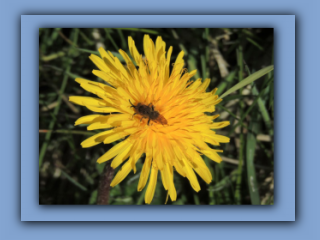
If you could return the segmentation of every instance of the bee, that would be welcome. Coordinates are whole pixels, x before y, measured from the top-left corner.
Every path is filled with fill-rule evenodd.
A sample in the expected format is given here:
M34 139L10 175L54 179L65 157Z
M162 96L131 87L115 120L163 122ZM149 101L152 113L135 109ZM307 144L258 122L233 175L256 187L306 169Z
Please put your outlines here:
M148 118L148 123L147 123L149 126L150 120L152 120L155 122L163 124L161 125L167 124L167 120L157 111L155 111L154 107L151 102L149 105L147 105L140 103L136 104L138 105L133 105L129 98L129 101L132 107L134 108L135 112L132 117L137 114L141 115L142 117L140 121L141 122L143 118Z

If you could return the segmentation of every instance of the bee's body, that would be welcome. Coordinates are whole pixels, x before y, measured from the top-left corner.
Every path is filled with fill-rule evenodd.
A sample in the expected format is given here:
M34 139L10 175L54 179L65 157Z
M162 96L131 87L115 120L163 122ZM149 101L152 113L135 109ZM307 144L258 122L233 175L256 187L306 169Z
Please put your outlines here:
M141 104L143 103L138 103L137 105L133 105L129 99L129 101L131 105L135 110L135 111L134 115L138 114L142 116L141 120L141 122L143 118L148 118L148 124L149 126L150 120L163 124L161 125L167 124L167 120L157 111L154 110L154 106L150 103L149 105Z

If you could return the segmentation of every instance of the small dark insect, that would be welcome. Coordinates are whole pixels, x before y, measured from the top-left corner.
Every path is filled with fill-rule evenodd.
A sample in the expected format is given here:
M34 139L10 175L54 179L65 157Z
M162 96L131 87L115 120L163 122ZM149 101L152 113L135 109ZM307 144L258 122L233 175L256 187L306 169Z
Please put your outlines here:
M140 121L141 122L143 118L149 118L148 121L148 126L150 122L150 120L163 124L161 125L167 124L167 120L157 111L154 110L154 106L150 103L149 105L145 105L141 103L136 104L138 105L133 105L129 98L129 101L131 105L135 110L135 112L133 115L133 116L137 114L141 115L142 117Z

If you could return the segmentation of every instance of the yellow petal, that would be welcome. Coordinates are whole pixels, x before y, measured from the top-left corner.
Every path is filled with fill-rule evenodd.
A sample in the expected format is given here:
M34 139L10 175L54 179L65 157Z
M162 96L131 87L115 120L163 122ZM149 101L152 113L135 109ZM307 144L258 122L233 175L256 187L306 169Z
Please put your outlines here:
M97 160L98 163L101 163L109 160L116 156L116 155L120 153L121 150L122 152L126 145L130 145L129 144L127 141L123 141L114 146L108 151Z
M166 171L168 176L167 177L168 179L167 180L169 187L169 194L172 201L176 201L177 195L176 190L174 185L173 176L173 168L168 165L170 164L166 164L165 171Z
M98 119L103 118L105 118L105 116L96 114L91 114L93 115L89 115L81 117L75 122L75 127L76 125L85 124L90 124L94 122Z
M95 135L83 141L81 144L83 148L86 148L94 146L102 142L103 142L104 138L110 134L111 130L107 130L109 131L105 131Z
M199 154L195 154L194 157L195 162L196 160L197 166L197 167L193 169L197 172L197 173L205 182L209 184L212 180L212 176L209 169L208 168L203 160Z
M111 61L109 61L111 60L107 58L103 58L104 61L108 68L110 69L112 73L116 75L120 80L121 78L121 71L115 67Z
M110 185L112 187L113 187L120 183L130 172L132 170L131 165L129 161L127 161L121 168L117 173Z
M139 65L140 59L140 55L136 48L135 43L131 36L129 36L128 39L129 50L134 59L137 65L138 63Z
M222 143L226 143L230 142L230 138L220 135L215 134L213 137L213 138Z
M101 106L106 106L106 102L103 100L99 98L88 97L78 96L70 96L68 100L79 105L86 106L84 105Z
M93 54L91 54L90 57L89 57L92 62L101 70L105 72L110 72L110 71L103 60L97 56Z
M114 81L116 80L114 79L108 74L102 71L98 70L93 70L92 73L98 77L105 81L109 84L115 87L118 87L119 85L118 81Z
M123 162L127 159L128 156L127 156L130 150L131 150L132 144L133 143L128 142L128 144L123 146L123 150L114 158L111 164L111 167L115 169L116 168Z
M147 153L146 156L145 163L144 161L143 167L141 172L137 189L138 191L142 191L142 190L145 186L147 182L149 176L151 164L152 155Z
M213 129L218 129L223 128L231 124L230 123L229 121L224 121L222 122L218 122L210 124L210 128Z
M153 167L152 166L151 173L149 183L146 191L145 198L145 202L146 204L150 204L153 198L156 187L158 171L159 170Z
M130 128L124 129L121 130L117 128L114 129L114 130L110 130L110 132L112 131L112 134L111 134L104 139L104 143L107 144L108 144L121 139L138 131L138 129L134 127Z
M117 112L121 112L121 110L111 107L99 107L87 105L85 105L88 109L94 112L108 113Z
M216 153L217 151L218 150L208 149L206 150L198 150L201 152L205 155L210 159L216 162L220 163L222 160L220 156Z
M160 169L162 183L166 191L167 189L168 191L168 184L167 180L168 176L166 176L166 172L163 168L161 171Z
M86 83L81 83L80 86L85 90L94 94L98 95L98 94L103 96L103 95L107 94L106 93L100 86Z
M87 127L87 130L92 130L103 129L112 128L113 126L108 123L95 122L93 123Z
M201 188L200 187L199 183L195 174L192 168L190 167L187 159L184 158L182 159L185 164L184 165L185 167L184 168L188 179L192 187L196 192L200 191Z

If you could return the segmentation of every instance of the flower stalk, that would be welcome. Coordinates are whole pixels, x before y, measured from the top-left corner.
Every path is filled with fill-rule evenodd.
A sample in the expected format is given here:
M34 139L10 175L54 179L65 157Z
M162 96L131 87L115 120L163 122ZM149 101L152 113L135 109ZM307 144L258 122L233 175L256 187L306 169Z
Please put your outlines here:
M110 184L113 178L114 174L114 170L111 166L111 161L107 162L102 173L100 180L98 192L97 205L108 205L109 201L110 189Z

